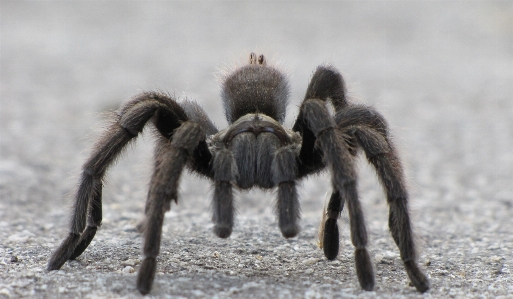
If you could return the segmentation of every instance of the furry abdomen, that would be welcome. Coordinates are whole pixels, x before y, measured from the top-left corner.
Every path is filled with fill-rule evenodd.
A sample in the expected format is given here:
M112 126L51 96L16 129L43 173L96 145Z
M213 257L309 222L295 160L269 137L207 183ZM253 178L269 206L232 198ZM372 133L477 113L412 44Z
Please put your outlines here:
M255 113L259 113L264 114L276 120L280 123L284 123L286 108L288 101L289 88L288 83L285 77L281 72L274 68L266 65L256 65L252 64L240 68L226 77L224 81L221 95L222 97L225 110L225 116L230 124L246 114Z
M271 170L275 152L280 146L280 140L274 133L264 132L257 135L251 132L246 132L237 135L232 141L230 149L233 151L233 155L238 171L238 175L236 179L236 184L242 189L247 189L256 185L262 188L272 188L274 185Z

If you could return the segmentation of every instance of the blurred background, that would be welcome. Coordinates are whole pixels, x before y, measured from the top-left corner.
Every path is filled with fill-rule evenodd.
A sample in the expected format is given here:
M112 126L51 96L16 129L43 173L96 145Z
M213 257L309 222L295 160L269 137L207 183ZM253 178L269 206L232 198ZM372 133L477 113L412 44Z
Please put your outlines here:
M186 97L199 101L220 129L226 126L220 99L219 76L245 62L250 52L264 54L290 77L291 95L286 125L292 125L312 73L319 64L331 64L343 73L353 102L374 106L388 119L406 169L410 186L412 214L419 240L422 266L431 277L434 296L461 292L467 297L481 294L499 296L513 292L511 274L513 239L513 131L513 3L509 1L344 1L338 2L134 1L46 1L36 2L2 1L0 5L0 253L5 260L14 255L26 256L24 264L2 263L8 274L0 285L0 295L49 294L30 285L21 288L10 282L20 278L21 269L43 269L48 255L67 232L68 205L82 164L105 123L107 113L116 110L121 103L141 91L162 90L182 99ZM274 193L257 191L239 194L237 228L229 243L218 242L210 232L210 186L208 182L186 174L182 181L182 198L167 216L165 232L169 231L167 243L198 234L219 248L255 237L266 239L262 246L282 243L273 214ZM104 226L95 241L109 240L109 235L137 234L131 231L141 217L151 169L152 137L147 131L109 173L104 196ZM379 265L380 257L397 259L397 250L387 231L387 208L384 197L373 172L362 158L360 165L360 193L371 235L371 251ZM298 239L322 258L322 252L313 247L329 178L325 174L302 182L303 236ZM390 273L378 267L378 277L389 275L389 280L379 280L378 294L391 294L408 287L402 268ZM342 218L345 249L339 259L353 260L346 215ZM350 293L359 294L356 278L350 271L346 278ZM282 287L292 292L306 292L297 279ZM284 276L278 269L271 269L264 277ZM118 250L116 244L106 242L104 251ZM54 278L40 278L50 285L58 283ZM134 246L140 246L140 238L135 236Z

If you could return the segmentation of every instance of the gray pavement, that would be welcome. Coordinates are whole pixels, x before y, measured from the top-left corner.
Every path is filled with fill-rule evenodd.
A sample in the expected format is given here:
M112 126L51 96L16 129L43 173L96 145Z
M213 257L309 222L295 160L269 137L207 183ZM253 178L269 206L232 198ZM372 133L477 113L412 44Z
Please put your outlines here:
M104 193L104 223L92 244L78 260L67 264L59 271L45 272L48 257L66 234L71 200L81 166L102 128L107 112L115 110L121 102L143 90L161 89L181 97L195 98L209 113L219 128L225 126L215 76L245 60L250 50L265 54L290 75L291 99L286 124L291 125L313 70L321 63L331 63L344 73L354 102L372 105L387 117L405 165L410 187L412 216L419 246L419 262L431 279L431 291L420 295L410 286L387 226L387 205L372 169L361 159L359 188L370 235L370 251L375 264L377 286L374 292L362 292L356 279L346 213L340 222L342 249L336 261L327 261L317 246L317 229L329 184L327 174L301 182L302 231L299 237L286 241L280 235L273 212L274 193L257 191L237 194L238 218L233 235L228 240L217 239L211 231L210 197L212 190L208 182L188 174L182 178L180 202L166 215L158 272L150 298L513 298L513 154L513 2L350 1L340 2L266 2L52 1L36 2L0 1L0 298L139 298L134 282L141 258L141 237L134 228L142 216L151 167L152 137L147 131L110 171Z

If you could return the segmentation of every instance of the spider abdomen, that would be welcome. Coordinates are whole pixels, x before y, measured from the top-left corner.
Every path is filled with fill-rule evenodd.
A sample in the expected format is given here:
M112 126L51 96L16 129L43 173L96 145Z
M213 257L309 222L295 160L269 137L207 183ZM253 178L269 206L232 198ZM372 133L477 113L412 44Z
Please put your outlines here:
M267 115L282 123L285 118L286 108L288 101L289 88L288 82L283 74L275 68L264 64L251 64L246 66L239 68L225 78L221 92L227 120L232 123L242 116L251 113L262 113Z

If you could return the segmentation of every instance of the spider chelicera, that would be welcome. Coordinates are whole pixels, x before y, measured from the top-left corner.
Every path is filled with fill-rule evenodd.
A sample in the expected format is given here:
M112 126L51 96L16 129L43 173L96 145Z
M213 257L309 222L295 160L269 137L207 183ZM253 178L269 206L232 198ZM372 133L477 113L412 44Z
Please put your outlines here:
M85 163L73 207L69 234L54 253L48 264L49 271L59 269L68 260L73 260L83 253L92 240L102 220L102 188L104 175L128 143L136 137L150 119L158 132L154 158L155 164L145 208L143 259L138 273L137 288L143 294L149 293L154 280L160 247L164 213L170 209L171 201L177 201L178 183L184 167L213 181L213 211L214 233L221 238L230 237L234 223L234 207L233 188L248 189L255 187L266 189L277 188L277 200L276 207L279 227L285 239L296 236L299 231L300 210L296 181L327 169L331 173L332 193L327 206L323 231L323 251L328 260L337 258L339 247L339 235L337 221L346 203L350 221L351 240L355 248L356 271L361 287L365 290L372 290L375 284L373 267L367 248L367 234L362 211L358 197L355 158L362 149L368 161L373 165L384 188L389 206L389 227L409 278L418 291L423 292L429 289L429 281L418 267L408 208L408 197L401 164L390 138L386 121L378 112L367 106L352 104L347 100L343 78L337 70L329 66L319 66L313 74L292 130L283 126L288 101L289 87L287 79L279 70L267 64L265 58L251 53L249 63L236 69L225 77L222 87L222 96L228 127L220 132L197 103L187 100L178 103L172 96L157 92L144 92L126 103L120 108L114 121L96 144L90 157ZM332 104L333 114L327 107Z

